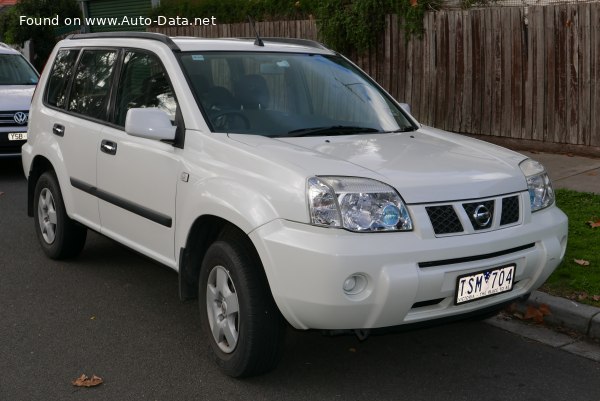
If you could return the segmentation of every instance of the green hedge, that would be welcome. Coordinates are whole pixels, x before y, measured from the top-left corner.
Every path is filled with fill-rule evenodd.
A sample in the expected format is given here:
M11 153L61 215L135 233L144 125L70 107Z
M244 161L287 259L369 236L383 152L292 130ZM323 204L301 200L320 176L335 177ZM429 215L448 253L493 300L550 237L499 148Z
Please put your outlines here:
M423 28L423 18L425 11L438 9L441 0L273 0L162 0L160 6L153 11L154 16L161 15L169 17L180 16L190 18L215 16L219 23L235 23L247 21L248 14L258 21L288 20L316 18L319 27L320 39L329 46L339 51L362 50L366 49L377 41L385 28L385 15L397 13L400 17L400 25L410 35L421 35Z

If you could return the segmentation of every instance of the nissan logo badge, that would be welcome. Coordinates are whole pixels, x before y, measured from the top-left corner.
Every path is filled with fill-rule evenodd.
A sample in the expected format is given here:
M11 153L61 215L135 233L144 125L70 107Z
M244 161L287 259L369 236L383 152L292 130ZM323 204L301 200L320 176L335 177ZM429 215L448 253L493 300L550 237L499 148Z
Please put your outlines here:
M475 221L480 227L484 227L488 225L490 221L492 216L489 210L483 204L478 206L477 207L472 216Z

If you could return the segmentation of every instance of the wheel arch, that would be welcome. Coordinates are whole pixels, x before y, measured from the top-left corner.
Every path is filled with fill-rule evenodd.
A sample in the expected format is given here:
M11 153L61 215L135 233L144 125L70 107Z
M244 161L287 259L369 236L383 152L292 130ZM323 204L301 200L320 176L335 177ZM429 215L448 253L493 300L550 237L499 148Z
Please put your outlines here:
M41 175L47 171L53 171L56 175L56 170L50 161L45 157L41 155L37 155L33 160L28 174L28 181L27 204L27 213L30 218L34 216L33 209L35 188L38 180Z
M251 253L255 259L267 283L266 275L257 250L249 236L239 227L230 221L215 215L202 215L197 218L191 226L185 243L185 247L180 248L179 253L179 294L181 300L187 300L197 298L198 294L198 283L201 264L207 251L211 244L218 240L238 241L243 243Z

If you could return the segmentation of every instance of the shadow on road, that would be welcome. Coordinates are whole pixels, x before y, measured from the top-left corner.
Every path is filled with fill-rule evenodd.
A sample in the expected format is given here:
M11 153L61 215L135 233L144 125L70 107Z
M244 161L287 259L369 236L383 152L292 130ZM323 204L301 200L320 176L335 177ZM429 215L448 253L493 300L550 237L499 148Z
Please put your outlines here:
M5 180L18 180L25 179L23 168L20 157L12 157L8 158L0 158L0 183Z

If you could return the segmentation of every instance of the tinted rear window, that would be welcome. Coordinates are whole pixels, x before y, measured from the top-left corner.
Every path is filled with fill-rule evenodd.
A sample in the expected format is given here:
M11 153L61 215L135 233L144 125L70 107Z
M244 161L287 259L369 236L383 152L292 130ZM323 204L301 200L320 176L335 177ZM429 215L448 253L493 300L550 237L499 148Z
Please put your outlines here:
M60 108L64 108L66 104L66 93L68 84L73 72L73 68L80 50L60 50L57 54L48 82L47 91L47 103Z

